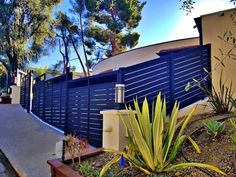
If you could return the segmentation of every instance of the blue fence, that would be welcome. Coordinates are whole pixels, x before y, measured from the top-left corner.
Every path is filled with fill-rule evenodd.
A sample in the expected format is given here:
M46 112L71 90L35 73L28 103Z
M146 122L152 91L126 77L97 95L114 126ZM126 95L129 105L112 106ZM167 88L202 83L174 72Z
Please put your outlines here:
M123 76L123 81L122 81L125 85L125 102L132 105L133 98L138 98L141 103L146 96L151 103L156 98L157 92L161 91L167 102L167 108L170 110L176 100L180 101L180 108L185 107L197 101L205 98L205 96L197 86L192 87L187 93L185 90L185 86L190 82L193 86L193 78L199 80L204 78L206 74L203 69L211 70L210 57L210 45L206 45L190 49L187 49L166 54L157 59L136 65L121 69Z
M166 98L168 111L170 111L176 99L181 102L181 108L182 108L206 97L197 86L193 87L186 93L185 87L188 82L193 82L192 78L199 79L203 79L205 75L204 68L210 71L210 45L209 45L167 53L156 59L126 68L122 68L117 71L78 79L72 80L72 75L70 74L60 76L46 81L44 75L37 78L33 87L33 103L32 112L44 121L68 133L74 133L87 139L91 145L98 147L102 145L102 117L99 112L102 110L122 108L125 105L119 105L115 103L115 84L125 84L125 103L132 106L134 98L137 98L141 103L146 96L151 103L156 98L157 93L161 91L163 96Z

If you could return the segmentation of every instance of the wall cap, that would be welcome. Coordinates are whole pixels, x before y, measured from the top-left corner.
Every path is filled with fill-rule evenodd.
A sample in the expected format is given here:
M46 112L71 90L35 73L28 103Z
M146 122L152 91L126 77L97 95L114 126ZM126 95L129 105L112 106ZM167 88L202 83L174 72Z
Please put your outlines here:
M123 114L124 115L130 112L124 109L125 110L118 110L112 109L110 110L106 110L100 111L100 114L105 115L107 114L116 115L119 113ZM136 113L136 111L132 111L135 113Z

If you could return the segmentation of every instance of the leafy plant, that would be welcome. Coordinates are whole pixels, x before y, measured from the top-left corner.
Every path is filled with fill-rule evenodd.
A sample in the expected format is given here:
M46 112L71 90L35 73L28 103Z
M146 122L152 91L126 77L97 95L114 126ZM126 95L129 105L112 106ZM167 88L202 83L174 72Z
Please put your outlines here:
M231 125L235 132L236 132L236 118L232 118L229 120Z
M204 125L205 130L206 128L207 133L213 137L215 137L224 130L225 126L225 122L219 122L215 120L212 120L208 119L203 123Z
M7 93L7 90L3 90L0 92L4 93Z
M236 99L235 99L231 97L230 100L231 103L233 108L234 108L233 116L236 117Z
M199 81L195 79L193 79L193 80L198 87L205 93L208 98L208 101L212 107L214 112L217 114L229 113L232 109L232 105L230 103L230 99L233 95L234 94L234 90L232 87L232 80L228 88L225 83L222 82L222 71L221 74L219 82L219 90L217 90L215 86L209 87L209 85L204 82ZM212 77L208 76L210 77L208 77L204 79L208 80ZM186 86L188 90L188 85Z
M234 133L231 137L231 142L233 145L233 150L236 150L236 133Z
M89 162L84 162L80 164L79 167L79 174L83 176L90 177L97 177L99 176L99 172L93 168Z
M128 134L129 143L126 151L119 151L111 150L107 149L106 151L112 152L118 154L111 161L104 166L100 173L100 177L110 168L112 164L117 163L120 159L122 155L128 161L130 165L136 167L141 170L147 174L155 173L159 174L163 172L168 172L176 170L195 166L196 167L208 168L224 175L226 174L216 167L208 164L196 163L186 163L172 164L184 140L188 139L192 144L198 153L200 153L200 149L193 139L189 136L184 134L184 130L186 127L194 111L193 109L190 114L184 120L179 123L177 123L178 112L179 108L179 103L176 102L173 108L172 112L168 121L167 122L166 107L166 101L161 101L161 92L157 97L155 105L153 104L152 116L151 114L150 116L148 102L146 98L143 103L142 108L139 107L138 100L134 101L135 111L131 107L127 108L127 119L126 119L120 115L122 121L127 130ZM178 127L179 131L177 132Z
M72 160L72 165L76 164L75 163L75 157L77 156L79 160L79 165L81 161L81 153L88 149L88 144L86 140L82 139L78 139L73 135L70 134L66 136L65 141L66 141L65 148L65 152L67 152L70 156Z

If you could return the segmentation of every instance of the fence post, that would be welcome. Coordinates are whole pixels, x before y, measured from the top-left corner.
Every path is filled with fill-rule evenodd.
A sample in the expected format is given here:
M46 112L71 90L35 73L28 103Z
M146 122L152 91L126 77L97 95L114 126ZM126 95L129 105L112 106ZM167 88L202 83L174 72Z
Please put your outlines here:
M122 67L121 68L120 67L118 71L117 69L117 84L124 84L124 69L126 68ZM115 103L115 109L116 109L120 110L125 108L125 104L123 103Z
M64 134L67 135L68 133L68 119L69 121L68 116L68 103L69 89L69 83L70 69L68 66L66 69L66 98L65 113L65 125Z
M170 53L169 56L169 61L170 71L169 69L170 73L170 112L173 108L174 104L175 101L174 96L174 65L173 60L174 58L172 53Z
M90 98L91 94L90 87L90 76L87 77L88 81L88 98L87 96L88 100L88 104L87 115L87 120L88 118L87 123L87 140L90 141L90 100L91 102Z
M28 82L29 86L28 91L28 96L27 103L28 101L27 106L28 106L27 109L27 113L30 113L31 109L31 95L32 81L32 70L30 70L28 77Z
M44 122L45 120L45 94L46 96L45 92L46 88L45 90L46 84L45 85L46 76L46 72L43 77L44 77L43 82L43 88L42 86L43 90L43 111L42 118L41 118ZM40 100L40 94L38 94L39 98L38 96L38 100ZM40 113L39 109L38 110Z

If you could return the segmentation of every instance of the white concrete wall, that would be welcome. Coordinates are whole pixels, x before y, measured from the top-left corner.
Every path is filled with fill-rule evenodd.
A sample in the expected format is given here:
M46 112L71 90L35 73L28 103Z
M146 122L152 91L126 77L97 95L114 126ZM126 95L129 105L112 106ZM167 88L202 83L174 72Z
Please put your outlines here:
M93 68L93 74L97 74L110 70L117 70L121 67L125 67L133 65L147 61L158 58L160 57L155 53L157 53L162 50L167 49L171 49L175 48L191 46L195 45L199 45L199 39L200 38L196 37L195 38L183 39L172 41L156 44L151 45L131 50L114 56L106 59L100 62L96 65Z

